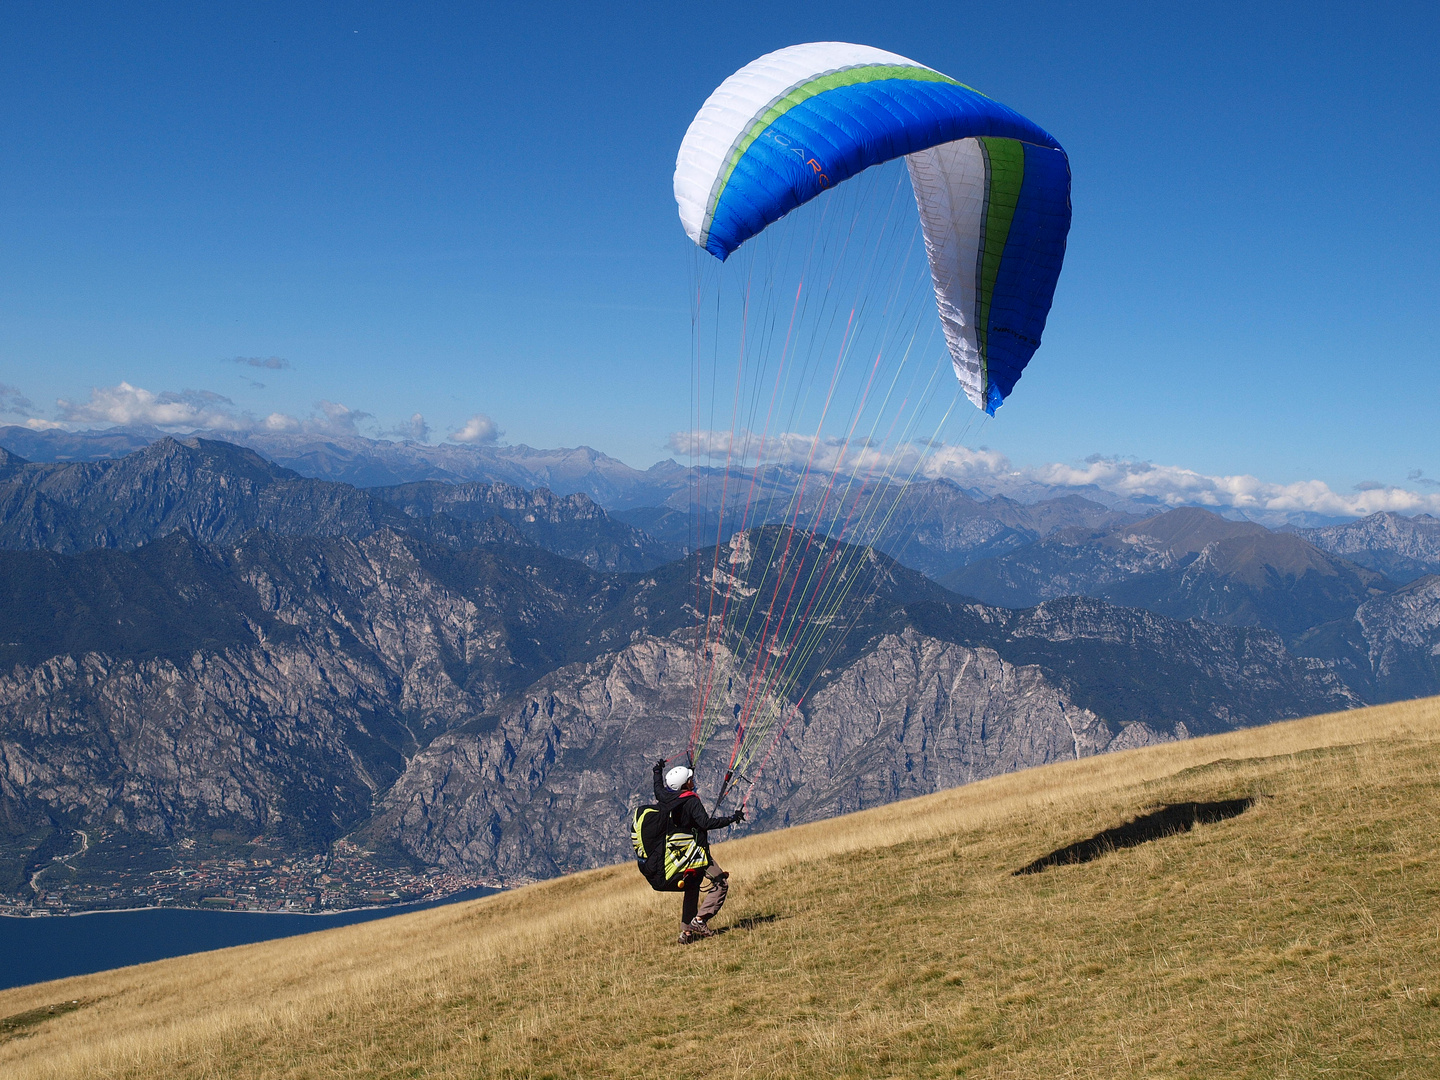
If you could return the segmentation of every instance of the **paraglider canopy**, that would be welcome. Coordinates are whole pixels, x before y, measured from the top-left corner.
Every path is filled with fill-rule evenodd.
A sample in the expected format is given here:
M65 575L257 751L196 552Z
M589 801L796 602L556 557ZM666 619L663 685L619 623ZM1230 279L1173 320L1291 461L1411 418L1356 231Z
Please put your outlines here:
M676 434L691 457L689 496L695 620L689 767L696 767L710 738L734 725L719 794L743 786L742 809L814 688L819 686L889 572L877 551L902 554L927 491L913 482L936 475L929 466L957 409L965 431L986 419L962 404L962 395L990 415L1008 397L1039 344L1063 259L1070 218L1068 161L1055 139L1025 117L938 71L896 54L857 44L820 42L786 48L760 58L725 80L697 113L679 150L674 181L681 222L694 245L690 430Z
M677 159L674 187L682 224L693 241L720 260L792 210L869 167L905 156L921 219L940 317L956 374L972 403L992 414L1008 395L1039 345L1062 262L1070 220L1068 160L1053 137L1018 113L945 75L899 55L863 45L823 41L789 47L763 56L732 75L710 96L689 127Z

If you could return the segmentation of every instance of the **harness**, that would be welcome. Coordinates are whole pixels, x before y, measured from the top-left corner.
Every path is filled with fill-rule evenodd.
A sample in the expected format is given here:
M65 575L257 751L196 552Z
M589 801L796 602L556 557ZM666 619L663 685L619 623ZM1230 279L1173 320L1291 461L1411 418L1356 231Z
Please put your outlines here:
M631 839L640 872L657 892L683 890L690 875L697 873L710 864L708 852L700 844L694 832L673 828L674 810L668 813L659 806L652 804L637 808L632 815ZM693 791L682 791L679 798L698 797Z

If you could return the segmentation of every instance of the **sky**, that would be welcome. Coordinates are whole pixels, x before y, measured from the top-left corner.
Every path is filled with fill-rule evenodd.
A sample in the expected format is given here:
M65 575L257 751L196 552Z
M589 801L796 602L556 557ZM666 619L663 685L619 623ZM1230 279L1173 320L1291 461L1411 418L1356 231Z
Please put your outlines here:
M898 52L956 77L1039 122L1067 148L1073 174L1074 225L1044 344L1006 407L952 458L1122 486L1145 474L1221 492L1255 487L1332 508L1440 509L1440 210L1437 206L1440 18L1432 4L950 3L562 4L4 4L0 26L0 421L89 427L149 421L172 427L256 424L275 414L310 428L399 437L595 447L641 468L671 453L666 444L689 423L693 247L679 228L671 187L675 152L696 109L723 78L763 52L808 40L851 40Z

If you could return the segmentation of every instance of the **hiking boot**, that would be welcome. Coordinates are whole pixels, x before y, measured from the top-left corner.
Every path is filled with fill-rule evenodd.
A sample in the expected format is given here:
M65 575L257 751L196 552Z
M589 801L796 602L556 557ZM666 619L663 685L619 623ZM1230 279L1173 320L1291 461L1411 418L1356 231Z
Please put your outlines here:
M716 931L710 929L706 923L698 916L686 925L685 932L692 934L692 940L711 937L716 935Z
M677 945L687 945L697 940L697 938L688 927L680 932L677 941Z

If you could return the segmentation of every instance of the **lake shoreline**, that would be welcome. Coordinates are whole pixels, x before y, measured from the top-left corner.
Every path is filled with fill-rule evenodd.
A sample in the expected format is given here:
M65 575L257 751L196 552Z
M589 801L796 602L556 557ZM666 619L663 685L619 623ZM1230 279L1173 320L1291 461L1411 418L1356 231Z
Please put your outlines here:
M480 889L487 890L486 895L505 891L503 886L483 885L401 904L385 905L369 905L313 911L305 911L278 909L229 909L217 907L198 907L186 905L151 905L136 907L95 909L76 912L35 911L30 913L0 912L0 919L30 920L43 919L67 919L89 916L160 911L191 911L239 915L266 915L326 917L366 911L385 911L416 908L448 902L451 898Z
M38 915L6 915L0 918L0 953L8 961L0 973L0 990L193 954L379 920L495 894L503 890L491 887L473 887L438 898L403 904L370 906L318 912L247 910L161 906Z

